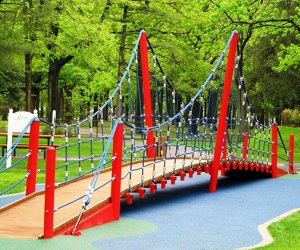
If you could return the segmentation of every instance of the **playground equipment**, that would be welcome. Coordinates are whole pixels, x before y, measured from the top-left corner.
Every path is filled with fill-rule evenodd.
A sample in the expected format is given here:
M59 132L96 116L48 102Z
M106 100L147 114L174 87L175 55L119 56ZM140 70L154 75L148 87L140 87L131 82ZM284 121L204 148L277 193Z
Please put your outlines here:
M178 178L183 182L187 175L191 179L195 172L199 175L203 172L211 176L209 187L210 192L216 192L219 171L224 176L232 172L255 173L276 178L277 171L278 146L282 145L286 152L286 160L289 164L290 172L293 173L293 135L291 138L289 154L281 138L278 144L279 129L275 121L269 120L267 124L260 122L252 111L243 76L242 64L238 44L238 33L234 31L208 77L194 96L185 104L173 87L164 72L144 31L141 31L124 75L105 103L95 112L91 112L87 118L74 124L58 125L54 119L51 123L41 120L30 121L32 138L39 134L39 122L50 126L53 144L55 131L58 127L64 130L64 145L58 148L48 147L46 155L46 169L36 169L38 159L36 146L23 158L29 162L27 171L22 179L15 186L26 179L26 197L1 209L0 210L0 236L5 237L31 238L49 238L62 234L79 235L82 229L120 219L120 197L126 198L128 204L132 203L133 193L137 192L140 198L144 197L147 188L150 193L155 193L157 184L166 189L167 181L174 185ZM36 192L36 174L46 173L45 191ZM0 176L19 164L18 161L2 171L2 167L12 150L8 150L4 157L0 160ZM149 53L153 60L152 64L148 63ZM109 116L109 128L104 120ZM13 187L0 193L2 195Z

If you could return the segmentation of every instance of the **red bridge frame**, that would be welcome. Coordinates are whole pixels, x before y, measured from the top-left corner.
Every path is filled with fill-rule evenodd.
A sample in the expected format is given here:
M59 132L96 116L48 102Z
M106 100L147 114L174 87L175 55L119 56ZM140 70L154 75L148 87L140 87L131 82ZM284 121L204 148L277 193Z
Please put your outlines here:
M117 157L112 166L112 176L116 179L112 182L111 195L111 202L102 208L83 218L78 228L80 230L110 222L120 218L120 195L121 179L122 157L122 143L118 143L123 140L123 124L119 124L114 136L113 147L113 155ZM229 102L232 79L236 55L238 39L238 34L235 33L231 41L229 51L223 92L218 123L218 128L214 153L213 162L210 171L211 176L209 188L209 192L215 192L217 187L219 169L224 170L224 164L221 163L222 145L226 143L227 139L226 132L226 119ZM59 232L53 233L54 203L54 192L56 149L52 147L48 147L46 157L46 178L44 222L44 238L51 238L56 235L68 233L72 230L74 225L68 227ZM141 35L140 46L140 54L142 66L142 78L144 97L145 119L146 126L149 128L153 126L150 87L150 79L148 61L148 53L147 36L145 32ZM36 120L31 124L29 148L31 154L28 159L28 171L31 175L27 178L26 191L26 196L35 192L37 164L39 127L39 120ZM273 125L272 130L272 164L271 169L273 178L277 178L277 162L278 140L278 129L277 125ZM154 138L152 130L148 130L147 139L147 152L148 158L153 158L155 153L154 146ZM290 160L289 169L291 174L293 164L294 136L290 135ZM243 155L246 159L248 140L249 136L245 133L244 140L244 148ZM226 160L226 146L224 147L222 160Z

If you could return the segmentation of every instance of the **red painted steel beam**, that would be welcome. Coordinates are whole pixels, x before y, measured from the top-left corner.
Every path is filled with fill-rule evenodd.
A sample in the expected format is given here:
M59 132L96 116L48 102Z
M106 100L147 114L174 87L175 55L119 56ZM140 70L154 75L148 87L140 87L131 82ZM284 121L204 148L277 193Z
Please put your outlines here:
M272 126L272 178L276 178L277 176L277 165L278 147L278 125L276 124Z
M46 151L46 171L45 192L45 196L44 217L44 238L51 238L55 235L53 233L54 213L54 207L55 185L55 179L56 157L56 149L53 147L48 147Z
M111 190L111 203L113 204L112 215L112 220L119 220L120 216L120 200L121 180L122 158L123 132L124 128L122 123L119 123L116 130L113 141L113 154L116 158L115 159L112 163L112 178L116 178L115 179L112 183Z
M290 134L290 146L289 151L290 149L289 154L289 172L290 174L294 174L293 165L294 167L294 135L292 134Z
M29 174L28 178L27 176L26 191L26 196L36 191L36 174L37 170L38 154L39 134L40 122L38 118L36 118L32 123L30 128L29 145L29 152L31 153L29 157L28 156L27 171Z
M148 51L147 36L146 32L143 32L141 36L140 45L140 55L141 65L142 77L143 91L145 118L145 122L147 127L152 127L153 125L152 117L153 115L151 98L150 87L150 79L148 59ZM147 136L147 147L148 145L147 154L148 158L154 158L155 151L154 142L154 138L153 131L149 129Z
M227 125L226 120L230 95L230 92L232 83L232 79L235 63L236 54L238 39L238 35L239 34L235 33L232 38L229 49L227 66L226 71L221 103L219 120L218 121L218 129L216 138L216 142L214 152L214 156L212 165L211 170L211 176L209 188L209 192L215 192L216 190L218 178L218 173L220 162L222 147L223 140L226 130Z

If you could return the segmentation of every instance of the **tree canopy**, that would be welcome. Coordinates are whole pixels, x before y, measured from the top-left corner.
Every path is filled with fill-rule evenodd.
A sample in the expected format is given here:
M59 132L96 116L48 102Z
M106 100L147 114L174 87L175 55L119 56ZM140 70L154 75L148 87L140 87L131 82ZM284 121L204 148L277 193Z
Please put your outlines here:
M51 110L57 110L58 118L69 121L76 116L85 115L90 108L96 107L107 98L112 87L116 85L126 65L139 31L146 30L168 77L182 96L190 96L200 87L222 49L232 30L238 30L244 66L245 78L254 110L262 117L278 116L284 108L300 108L300 86L299 82L300 50L300 2L296 0L193 0L189 1L179 0L170 1L138 0L98 0L94 1L72 0L57 1L39 0L25 0L19 1L1 0L0 5L0 18L1 22L0 35L0 113L6 115L9 108L31 110L38 108L41 116L49 115Z

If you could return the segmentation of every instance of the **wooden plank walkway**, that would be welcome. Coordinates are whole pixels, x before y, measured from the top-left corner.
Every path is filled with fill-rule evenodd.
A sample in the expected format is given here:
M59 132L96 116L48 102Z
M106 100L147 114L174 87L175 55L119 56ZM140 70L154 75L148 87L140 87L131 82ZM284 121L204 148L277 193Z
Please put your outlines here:
M0 209L0 237L12 238L35 239L41 238L43 235L44 209L44 191L41 191L24 198ZM85 194L86 190L89 185L91 180L91 176L87 176L68 184L55 188L55 207L58 207ZM57 211L54 215L54 231L65 226L72 221L75 221L81 209L82 198L80 200ZM94 193L92 200L87 210L89 210L106 203L110 201L111 184L109 184ZM142 169L136 171L132 171L132 192L140 187L141 181ZM145 187L151 183L153 168L153 164L144 168L144 185ZM165 162L161 161L155 164L155 181L162 179L164 163ZM100 175L97 185L97 187L111 179L111 170L104 170ZM181 159L176 159L176 173L180 172L184 163L185 169L190 168L191 160L186 158L185 162ZM165 169L166 177L169 177L173 171L174 159L168 159L165 163L166 171ZM128 191L129 175L121 181L121 196L125 195ZM122 168L122 177L130 170L130 166L125 164ZM131 169L136 169L141 168L141 162L136 162ZM194 163L198 163L198 159L194 159ZM197 165L192 166L196 167Z

